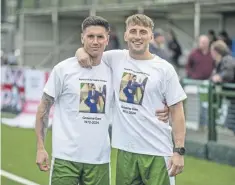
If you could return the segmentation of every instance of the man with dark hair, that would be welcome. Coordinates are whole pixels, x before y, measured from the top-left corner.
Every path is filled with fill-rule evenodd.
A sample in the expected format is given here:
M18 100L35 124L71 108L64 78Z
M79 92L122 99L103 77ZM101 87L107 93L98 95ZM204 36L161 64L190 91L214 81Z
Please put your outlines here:
M91 90L88 91L88 96L84 102L90 109L90 113L98 113L98 111L97 104L99 103L99 99L102 95L102 93L96 90L96 88L95 84L91 84Z
M219 40L223 40L227 45L230 50L232 50L232 41L228 34L225 30L224 30L220 32L219 35Z
M212 30L208 30L208 37L210 41L210 44L208 45L212 46L210 45L217 40L216 35L214 31L215 30L210 29Z
M138 76L134 75L133 74L132 79L129 80L126 87L123 90L124 93L127 99L127 103L134 103L134 97L136 94L137 88L142 86L141 85L141 84L137 82L136 81L137 77Z
M44 89L44 93L36 115L37 154L36 162L41 171L49 171L49 164L48 155L44 146L45 135L51 106L54 104L55 108L52 127L53 127L52 138L53 143L52 160L50 180L50 185L76 185L81 184L88 185L109 185L110 142L108 138L108 129L110 121L109 115L110 113L110 105L113 94L111 86L111 73L110 69L101 59L104 50L108 43L109 23L103 18L96 16L92 16L85 19L82 24L82 32L81 36L82 44L93 60L93 69L87 69L80 67L77 63L76 57L69 58L57 64L53 69L46 85ZM90 101L93 110L89 113L84 113L80 108L87 105L80 101L80 97L85 87L81 84L93 84L93 88L97 84L106 87L104 101L106 110L98 114L93 114L97 112L96 101L95 99ZM89 96L92 96L91 91Z

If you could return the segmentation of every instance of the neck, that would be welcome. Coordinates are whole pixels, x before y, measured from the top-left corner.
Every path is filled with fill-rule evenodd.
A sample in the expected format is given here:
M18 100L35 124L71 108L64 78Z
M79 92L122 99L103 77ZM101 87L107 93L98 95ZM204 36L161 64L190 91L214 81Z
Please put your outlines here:
M136 60L149 60L154 58L152 54L148 51L147 51L143 54L135 54L130 52L130 51L129 49L129 54L131 57L132 58Z
M222 56L218 55L215 59L215 60L217 64L222 60Z
M102 55L101 55L97 57L93 57L92 60L92 66L96 66L100 64L101 62Z
M201 50L203 54L206 54L210 51L208 49L205 49Z

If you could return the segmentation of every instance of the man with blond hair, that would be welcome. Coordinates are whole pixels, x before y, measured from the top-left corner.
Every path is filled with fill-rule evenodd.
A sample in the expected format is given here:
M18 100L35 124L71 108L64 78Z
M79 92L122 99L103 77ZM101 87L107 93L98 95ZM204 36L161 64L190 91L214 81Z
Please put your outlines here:
M211 54L213 58L216 62L216 68L212 76L212 80L215 82L235 82L235 61L233 57L231 56L230 51L228 47L224 41L220 40L218 40L213 43L211 47Z
M211 78L214 83L225 83L223 82L231 83L235 83L235 59L231 56L230 51L227 45L224 41L220 40L213 42L211 48L211 53L213 58L216 62L216 67ZM235 135L235 117L233 116L233 112L235 105L235 99L233 98L227 98L229 99L227 100L231 102L228 105L228 111L226 117L225 124ZM230 88L226 87L226 90ZM234 90L232 89L230 89L230 90Z
M140 14L136 14L127 18L126 23L126 30L123 38L127 42L129 50L115 50L104 52L102 59L112 70L112 75L115 98L112 137L112 147L118 149L116 173L116 185L175 185L174 176L182 172L184 165L184 156L185 151L184 147L185 135L185 120L182 102L186 97L173 66L158 56L152 55L149 51L149 44L153 37L153 22L148 16ZM136 75L136 78L145 79L145 84L142 88L142 100L137 104L135 104L123 101L121 96L126 74ZM155 110L163 109L166 103L169 108L172 119L172 128L168 122L164 123L155 117ZM85 48L79 48L76 54L81 65L88 68L92 62L87 53ZM174 145L173 147L171 131L173 130Z

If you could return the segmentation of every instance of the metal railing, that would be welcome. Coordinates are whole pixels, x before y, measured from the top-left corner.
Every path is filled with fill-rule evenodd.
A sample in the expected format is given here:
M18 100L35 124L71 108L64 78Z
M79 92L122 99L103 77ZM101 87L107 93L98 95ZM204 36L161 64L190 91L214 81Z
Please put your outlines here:
M187 125L187 126L197 130L200 120L201 114L203 114L200 108L204 107L206 111L206 116L204 116L204 120L207 124L208 128L208 136L207 134L208 141L217 141L218 137L217 126L221 126L226 127L232 129L235 134L235 113L234 114L230 112L235 110L235 109L230 111L226 114L233 114L234 116L229 120L233 123L227 123L225 122L221 124L217 124L217 119L220 115L220 111L222 103L221 103L224 98L230 101L229 110L235 107L235 83L230 83L216 84L209 80L194 80L185 78L180 81L185 90L186 94L188 94L188 98L185 103L186 121L190 123L194 121L193 123L198 126L194 126ZM193 101L190 95L193 94L195 99ZM195 113L192 119L192 112Z

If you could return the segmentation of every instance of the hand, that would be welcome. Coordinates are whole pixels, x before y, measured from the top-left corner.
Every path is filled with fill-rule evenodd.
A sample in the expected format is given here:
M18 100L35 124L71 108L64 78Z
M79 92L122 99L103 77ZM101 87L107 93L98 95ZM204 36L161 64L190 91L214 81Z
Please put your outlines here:
M222 82L222 79L220 75L216 74L217 75L212 76L212 81L215 82Z
M181 155L177 153L174 153L172 157L169 160L168 165L168 169L170 173L168 174L171 176L175 176L179 174L183 171L184 165L184 156Z
M92 103L95 103L95 100L94 99L90 99L91 104Z
M84 68L92 68L92 60L90 56L83 48L79 48L76 52L75 56L77 57L78 61L79 64Z
M155 114L158 118L159 120L164 122L167 123L169 119L169 107L168 107L165 105L164 109L160 110L156 110L156 114Z
M127 90L129 91L127 92L132 93L132 90L130 89Z
M37 152L36 163L41 171L45 171L45 172L49 170L50 169L49 160L48 154L45 149L41 149L43 150L38 150Z

